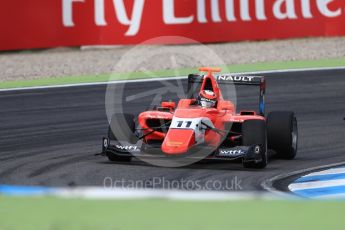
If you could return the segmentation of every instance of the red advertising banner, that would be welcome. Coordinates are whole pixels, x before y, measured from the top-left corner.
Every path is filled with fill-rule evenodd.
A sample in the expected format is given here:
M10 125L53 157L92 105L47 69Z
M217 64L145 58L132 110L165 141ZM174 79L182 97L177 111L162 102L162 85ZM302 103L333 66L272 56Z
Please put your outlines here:
M8 50L42 48L61 46L102 45L136 44L157 36L184 36L200 42L226 42L248 40L258 40L316 36L338 36L345 35L345 0L339 0L10 0L0 2L0 50ZM177 40L166 40L165 43L181 43Z

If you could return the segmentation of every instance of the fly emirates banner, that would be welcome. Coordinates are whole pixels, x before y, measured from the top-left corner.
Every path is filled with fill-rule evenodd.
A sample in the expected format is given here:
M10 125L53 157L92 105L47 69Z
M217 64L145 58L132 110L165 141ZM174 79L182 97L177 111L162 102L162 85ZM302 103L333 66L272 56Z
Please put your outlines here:
M246 40L259 40L317 36L338 36L345 35L345 0L9 0L0 2L0 50L7 50L41 48L62 46L101 45L114 45L137 44L152 38L162 36L183 36L203 43L212 42L228 42ZM175 37L165 38L152 41L170 44L182 43L191 40L179 39Z

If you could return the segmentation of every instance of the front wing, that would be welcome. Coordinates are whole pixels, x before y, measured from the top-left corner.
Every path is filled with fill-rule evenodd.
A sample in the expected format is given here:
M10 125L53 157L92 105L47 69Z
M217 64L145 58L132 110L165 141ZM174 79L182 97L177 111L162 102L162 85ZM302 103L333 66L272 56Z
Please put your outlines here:
M165 154L160 150L160 145L147 147L149 146L141 143L134 144L112 140L108 138L103 138L102 149L101 155L108 156L109 154L113 154L121 157L122 156L146 157L149 158L168 158L173 156ZM261 146L257 145L251 146L238 146L230 148L225 148L221 147L212 152L205 158L199 159L201 160L205 159L220 160L233 160L242 159L246 162L258 162L262 161L262 156L261 152L262 150ZM181 155L178 157L192 158L196 157L192 155L187 154ZM209 149L209 147L205 146L198 147L205 150ZM145 151L142 151L144 147Z

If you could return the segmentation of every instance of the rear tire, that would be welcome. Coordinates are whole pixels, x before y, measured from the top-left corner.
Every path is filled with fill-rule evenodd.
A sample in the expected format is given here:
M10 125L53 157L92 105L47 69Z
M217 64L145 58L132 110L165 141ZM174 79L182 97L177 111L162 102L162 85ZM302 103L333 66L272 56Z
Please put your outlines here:
M298 132L297 125L297 120L293 112L270 112L267 117L267 128L268 144L268 148L274 150L279 158L286 159L294 159L297 153Z
M267 151L267 142L266 125L265 121L261 120L246 120L242 125L242 142L244 146L247 146L260 145L261 149L261 155L262 161L255 163L257 162L247 162L243 161L243 166L247 168L264 168L266 167L268 162Z
M135 128L134 115L130 114L114 114L112 117L108 130L108 138L111 140L119 141L123 141L131 143L136 143L137 139L134 133L135 133ZM124 162L128 162L131 161L132 156L121 156L110 153L108 153L107 156L110 161Z

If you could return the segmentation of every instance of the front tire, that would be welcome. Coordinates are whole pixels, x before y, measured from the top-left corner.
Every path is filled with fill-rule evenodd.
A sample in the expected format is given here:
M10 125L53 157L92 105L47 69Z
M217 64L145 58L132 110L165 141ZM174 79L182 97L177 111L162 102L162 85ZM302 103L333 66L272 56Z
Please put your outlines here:
M112 162L131 162L132 157L130 156L119 156L111 153L107 153L108 160Z
M136 136L134 135L135 131L135 128L134 115L130 114L114 114L112 117L108 130L108 137L110 140L117 141L123 141L131 143L135 143L137 140ZM109 161L124 162L130 162L132 158L132 156L121 156L110 153L107 153L107 158L108 156Z
M294 159L297 153L298 131L297 124L297 120L293 112L270 112L267 117L267 126L268 144L268 148L274 150L279 158L286 159Z
M267 150L267 140L266 125L265 121L261 120L246 120L242 125L242 144L245 146L249 146L258 145L262 148L260 152L262 160L259 162L250 161L250 162L243 161L243 166L247 168L264 168L266 167L268 163Z

